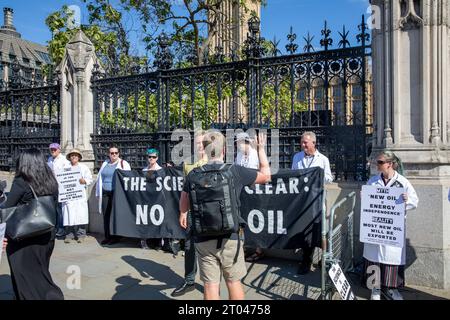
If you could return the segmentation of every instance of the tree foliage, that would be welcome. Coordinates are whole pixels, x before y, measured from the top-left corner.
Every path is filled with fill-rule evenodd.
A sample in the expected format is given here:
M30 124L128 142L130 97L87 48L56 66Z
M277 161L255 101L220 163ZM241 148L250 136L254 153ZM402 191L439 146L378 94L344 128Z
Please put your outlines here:
M55 66L61 62L65 52L65 47L80 28L92 42L95 48L97 56L100 58L103 67L108 71L115 69L126 70L132 63L141 62L141 58L131 56L129 53L130 47L130 43L127 38L125 28L121 21L122 17L119 11L109 4L106 4L104 0L94 0L100 5L94 6L88 3L87 7L90 13L89 19L90 25L81 25L75 28L69 28L73 25L74 13L67 6L63 6L60 10L52 13L46 18L46 24L52 33L52 39L48 43L48 51Z

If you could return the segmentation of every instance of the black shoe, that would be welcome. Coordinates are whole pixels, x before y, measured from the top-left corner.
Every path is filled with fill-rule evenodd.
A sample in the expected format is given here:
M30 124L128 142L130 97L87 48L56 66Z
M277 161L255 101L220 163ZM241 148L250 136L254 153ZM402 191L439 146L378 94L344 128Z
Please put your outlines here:
M120 242L120 238L114 238L110 240L108 244L111 245L116 244Z
M297 274L302 275L306 275L310 270L311 266L311 262L301 262L298 269Z
M66 234L64 230L65 229L60 229L56 232L55 236L59 238L66 236Z
M167 253L173 253L172 250L172 249L169 244L164 244L164 246L162 248L163 251Z
M106 245L110 244L110 241L112 240L108 239L104 239L103 242L102 240L100 244L102 245Z
M188 292L195 290L195 284L189 284L185 282L182 285L174 290L171 294L172 297L176 297L181 296Z

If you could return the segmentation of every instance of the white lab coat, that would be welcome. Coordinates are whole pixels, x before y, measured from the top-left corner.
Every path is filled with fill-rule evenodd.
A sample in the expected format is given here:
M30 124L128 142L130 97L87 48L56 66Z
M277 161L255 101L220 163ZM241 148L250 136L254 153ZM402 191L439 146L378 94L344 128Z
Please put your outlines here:
M324 171L324 183L332 183L333 179L333 176L331 172L330 163L328 158L317 150L316 151L313 157L305 157L305 152L303 151L296 153L293 158L292 165L292 170L304 169L316 167L321 167Z
M87 194L86 198L62 203L63 225L68 226L87 225L89 222L89 213L88 209ZM93 180L92 175L89 169L86 165L80 163L76 166L70 166L73 168L80 167L82 177L86 182L85 188L91 184Z
M111 161L107 160L102 165L98 173L96 185L96 196L98 199L98 213L102 215L102 180L101 173L104 168ZM118 169L126 171L130 171L132 169L131 168L130 164L126 161L119 158L119 161L117 167L116 165L116 169Z
M391 265L405 265L406 261L406 247L401 248L385 245L370 244L365 243L363 256L368 260L374 262ZM385 186L381 175L374 176L368 181L367 185L371 185L385 187L401 187L405 188L409 200L406 203L406 211L416 209L419 201L416 192L410 182L404 177L396 172L395 173L394 177L390 180L386 186ZM405 217L406 219L406 212Z
M242 152L238 151L235 162L236 165L242 166L248 168L255 169L259 169L259 160L258 153L255 149L251 148L249 149L249 153L247 156Z
M72 166L71 165L70 161L67 160L66 157L61 154L58 154L60 155L55 158L54 158L50 156L48 159L47 163L48 165L51 169L53 173L61 171L65 168L68 167Z
M156 171L162 169L161 165L160 167L158 163L156 163L155 168L155 169L151 171ZM148 167L148 166L142 169L143 172L147 172L150 171Z

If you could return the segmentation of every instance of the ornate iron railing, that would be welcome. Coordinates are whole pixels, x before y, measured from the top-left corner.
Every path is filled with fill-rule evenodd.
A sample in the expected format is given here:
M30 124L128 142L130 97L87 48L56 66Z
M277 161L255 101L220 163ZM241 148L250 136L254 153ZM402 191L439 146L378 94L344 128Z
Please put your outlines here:
M176 128L193 129L194 122L201 121L203 129L214 128L224 130L228 128L263 128L280 130L280 167L289 167L294 152L298 151L301 132L312 130L318 134L319 149L330 158L332 169L337 179L351 179L362 180L366 178L366 158L372 126L371 108L367 109L370 78L367 73L370 68L370 45L364 16L357 37L358 45L351 48L346 29L339 33L340 39L336 48L332 48L331 32L325 23L320 44L323 50L314 52L313 37L308 35L303 53L297 53L296 35L292 31L288 36L287 55L279 55L278 43L274 40L271 48L267 48L269 43L261 38L253 22L244 48L245 60L237 60L235 51L229 58L223 56L221 48L204 65L186 68L172 68L172 58L165 36L161 37L154 70L140 73L138 67L131 68L135 74L117 77L101 74L97 68L93 74L92 85L94 96L94 132L92 139L97 167L104 160L108 144L117 143L123 155L136 169L145 165L144 151L149 145L161 148L163 161L170 160L171 143L169 134Z
M15 164L15 160L20 151L24 149L34 147L42 150L43 152L48 153L48 145L53 142L59 142L60 138L60 92L59 85L41 87L15 89L7 91L0 91L0 170L12 170Z

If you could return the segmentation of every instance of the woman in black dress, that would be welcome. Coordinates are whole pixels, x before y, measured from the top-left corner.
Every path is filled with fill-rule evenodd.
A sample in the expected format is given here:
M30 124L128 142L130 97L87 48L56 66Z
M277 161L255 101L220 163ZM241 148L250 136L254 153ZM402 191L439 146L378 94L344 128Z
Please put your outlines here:
M8 261L10 268L13 288L17 300L60 300L64 299L62 291L53 281L49 271L49 266L50 258L54 248L55 241L55 231L53 231L37 236L19 241L15 241L8 239L6 250ZM54 195L56 202L58 195L58 184L52 172L48 166L42 152L36 149L30 149L24 151L17 160L15 177L6 201L2 206L4 208L12 207L27 203L34 198L30 185L34 190L38 196Z

